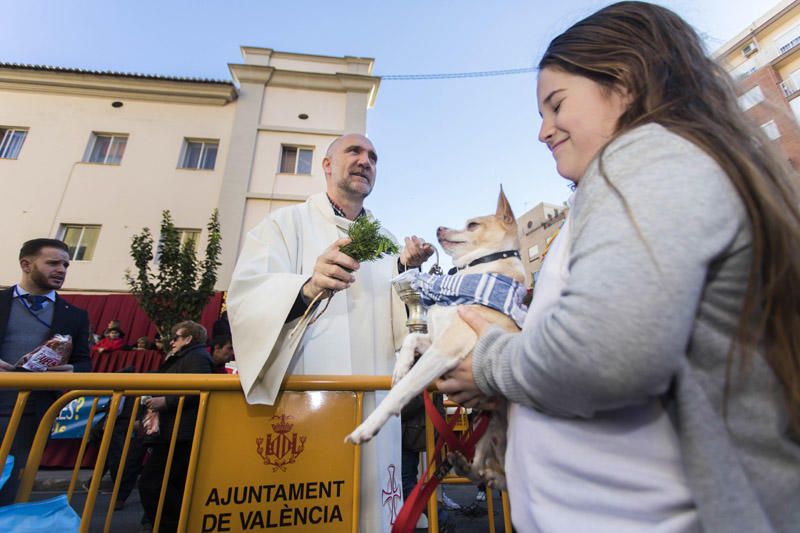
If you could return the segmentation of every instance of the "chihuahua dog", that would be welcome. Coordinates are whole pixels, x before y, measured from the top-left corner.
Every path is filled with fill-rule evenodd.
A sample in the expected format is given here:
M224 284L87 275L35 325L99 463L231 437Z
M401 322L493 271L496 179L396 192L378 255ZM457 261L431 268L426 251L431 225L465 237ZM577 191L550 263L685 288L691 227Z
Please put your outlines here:
M351 443L360 443L370 440L392 415L399 415L401 408L438 378L454 368L471 353L477 339L476 333L458 316L456 305L437 305L428 309L428 333L411 333L405 338L398 356L393 375L393 386L389 393L368 418L345 439ZM468 220L464 229L458 230L441 227L437 229L437 238L445 253L451 256L457 274L498 274L525 286L525 271L518 252L519 244L516 220L501 188L495 215L483 216ZM507 418L507 405L501 400L496 407L487 431L476 446L475 457L470 465L461 454L451 454L450 460L459 474L501 489L505 487L503 460L505 453ZM501 311L482 305L475 309L489 321L509 331L519 331L518 323ZM422 354L415 364L417 354Z

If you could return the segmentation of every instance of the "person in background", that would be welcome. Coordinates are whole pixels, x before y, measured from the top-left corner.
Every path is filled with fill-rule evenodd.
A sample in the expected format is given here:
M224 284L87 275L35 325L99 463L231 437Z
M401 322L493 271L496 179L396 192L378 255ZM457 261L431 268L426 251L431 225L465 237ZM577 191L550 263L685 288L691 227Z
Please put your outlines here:
M215 372L220 373L225 373L225 364L235 359L235 355L232 344L232 340L230 335L221 334L213 338L211 344L211 356L215 366Z
M124 345L124 334L118 325L105 329L103 338L92 347L92 351L99 354L107 352L110 352L122 349Z
M96 344L100 339L101 338L98 334L94 333L94 329L93 326L90 330L87 340L89 348L90 348Z
M538 103L543 122L538 137L551 150L559 173L577 185L567 220L546 258L522 332L510 335L488 324L468 306L458 312L480 336L473 353L439 383L439 389L466 406L479 405L497 394L511 400L505 468L514 526L524 531L797 531L800 520L800 218L798 178L760 128L740 109L730 75L706 54L701 38L685 21L666 8L642 2L622 2L600 9L553 39L539 64Z
M145 407L159 413L160 434L149 443L150 457L141 474L139 488L143 508L150 523L154 523L164 474L167 463L172 433L179 400L179 396L157 396L144 400ZM189 461L198 407L198 397L190 395L185 398L176 438L175 449L165 496L159 532L174 532L177 528ZM214 364L208 351L206 330L202 325L192 321L177 323L172 329L171 351L157 373L207 374L214 372Z
M136 344L134 348L134 350L148 350L150 345L150 341L149 341L148 337L144 336L139 338L138 337Z
M89 321L87 312L67 302L55 291L63 286L70 263L69 249L62 241L46 238L28 240L21 247L18 258L21 271L21 279L19 283L0 292L0 372L12 372L18 359L57 334L71 336L73 345L68 364L57 367L51 367L48 371L91 372L88 343L89 331ZM30 397L17 430L10 452L15 458L14 468L10 477L0 493L0 506L13 503L19 483L19 474L25 463L41 417L55 398L50 392L34 392ZM5 435L7 425L16 400L17 391L0 391L0 432Z
M227 308L214 323L212 327L212 339L223 335L231 336L231 330L228 315Z
M161 337L160 334L156 333L156 334L153 341L153 347L152 349L156 350L162 353L166 353L166 347L164 341Z

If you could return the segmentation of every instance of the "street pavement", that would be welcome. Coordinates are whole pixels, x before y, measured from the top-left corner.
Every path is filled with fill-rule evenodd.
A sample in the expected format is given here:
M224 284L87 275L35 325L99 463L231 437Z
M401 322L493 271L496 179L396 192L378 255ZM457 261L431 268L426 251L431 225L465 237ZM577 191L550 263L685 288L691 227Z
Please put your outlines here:
M440 519L440 531L446 531L456 533L484 533L489 531L489 519L486 501L476 501L477 488L472 485L446 485L444 489L447 497L459 505L459 509L447 510L448 520L443 524ZM499 491L494 491L494 513L495 532L500 533L504 532L502 509ZM426 529L417 529L415 533L423 533Z
M71 474L70 470L47 470L43 469L38 472L31 499L36 500L50 498L66 493ZM122 510L114 510L110 531L117 533L138 533L141 528L140 522L142 515L142 510L139 498L138 490L134 489ZM96 499L90 529L90 533L103 532L113 485L108 475L102 480L99 493ZM72 508L81 516L85 503L87 492L81 485L90 479L92 471L88 469L82 469L79 473L77 486L71 501Z

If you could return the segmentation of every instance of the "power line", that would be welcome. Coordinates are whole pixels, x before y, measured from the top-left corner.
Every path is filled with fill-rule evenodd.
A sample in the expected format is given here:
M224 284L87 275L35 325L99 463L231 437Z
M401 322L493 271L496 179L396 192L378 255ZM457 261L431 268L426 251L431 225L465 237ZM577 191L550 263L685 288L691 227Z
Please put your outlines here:
M488 77L524 74L535 72L538 69L535 67L500 70L456 73L422 74L387 75L380 76L382 80L397 81L422 80L431 80L446 79L465 78Z

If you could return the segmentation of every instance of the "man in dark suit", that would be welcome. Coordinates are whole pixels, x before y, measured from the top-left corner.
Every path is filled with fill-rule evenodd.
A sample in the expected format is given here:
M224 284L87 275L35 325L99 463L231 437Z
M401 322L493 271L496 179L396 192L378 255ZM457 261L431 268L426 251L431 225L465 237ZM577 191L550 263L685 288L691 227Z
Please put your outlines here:
M68 247L61 241L43 238L26 241L20 250L19 261L22 273L21 280L18 284L0 292L0 372L14 371L19 358L57 334L71 335L73 346L68 363L52 368L47 371L84 372L91 371L88 342L89 326L88 314L82 309L72 306L54 292L63 285L70 262ZM18 487L21 467L27 462L27 456L40 419L54 398L52 393L43 392L31 394L10 451L15 458L14 470L6 485L0 492L0 505L12 504ZM5 430L16 400L16 391L0 391L0 430L5 436Z

